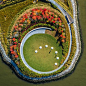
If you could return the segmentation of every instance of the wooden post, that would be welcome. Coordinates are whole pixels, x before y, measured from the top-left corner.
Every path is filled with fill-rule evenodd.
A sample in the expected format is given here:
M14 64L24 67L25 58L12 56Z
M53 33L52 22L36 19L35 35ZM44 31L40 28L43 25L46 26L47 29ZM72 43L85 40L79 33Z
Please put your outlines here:
M6 20L6 16L4 16L5 22Z

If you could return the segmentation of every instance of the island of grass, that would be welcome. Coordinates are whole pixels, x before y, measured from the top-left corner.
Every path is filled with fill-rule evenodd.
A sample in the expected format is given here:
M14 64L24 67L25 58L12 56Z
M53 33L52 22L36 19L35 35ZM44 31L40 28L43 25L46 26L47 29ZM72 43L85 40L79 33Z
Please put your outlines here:
M54 70L54 69L58 68L59 65L61 61L62 57L62 48L59 44L55 38L50 35L46 34L36 34L27 39L24 45L23 51L24 57L26 61L29 65L30 66L35 69L39 71L45 72ZM56 56L55 51L58 51L58 53ZM48 46L46 49L45 45L49 45ZM42 46L42 49L39 49L40 46ZM36 50L39 52L35 53L35 51ZM51 47L53 47L52 51L51 48ZM58 61L57 58L57 57L59 57ZM54 64L57 63L57 65Z
M7 39L9 40L6 41L7 45L7 51L5 45L4 46L6 53L11 58L8 58L12 61L8 63L11 64L16 72L20 77L30 81L30 80L35 82L36 80L37 82L39 81L55 79L56 77L59 78L67 74L66 69L72 70L72 68L69 69L70 65L74 65L72 64L72 60L75 58L75 54L77 46L76 47L77 42L75 36L75 29L74 29L72 24L68 27L67 21L66 21L65 17L59 9L53 6L53 8L52 8L50 3L48 4L41 4L39 3L35 5L34 4L27 7L17 14L14 18L10 26L9 25L9 30L7 35ZM45 44L43 46L43 41L41 45L39 42L40 41L31 41L31 44L30 44L30 40L29 40L31 37L26 41L24 48L25 48L25 45L27 49L26 49L27 51L24 50L24 57L26 61L28 64L29 65L36 70L44 72L51 71L57 69L56 71L51 72L44 74L46 73L42 73L36 72L27 67L24 63L21 57L20 48L21 43L22 45L22 41L27 33L36 28L41 28L39 27L44 27L51 28L54 30L50 32L49 30L47 31L46 29L45 34L46 36L48 33L50 37L50 34L52 38L56 40L55 41L53 45L50 44L52 44L51 39L48 41L49 40L45 40L49 42L49 43L44 42L47 43ZM71 52L69 58L70 59L65 59L68 57L69 53L68 54L69 46L71 41L70 40L71 34L72 32L72 41ZM34 50L30 45L34 45L33 44L38 47L35 47L34 46ZM55 56L55 52L56 51L58 51L58 52L57 56ZM49 49L52 47L54 47L55 48L53 50ZM45 47L46 44L48 45L48 47L46 49ZM56 57L60 57L59 58L59 60L56 59ZM42 46L42 49L39 49L40 46ZM39 52L35 53L35 51L36 50ZM33 52L31 52L31 50L32 48L33 50ZM32 37L36 38L34 35ZM46 59L47 60L42 60L42 59ZM37 61L37 60L41 60L42 61ZM37 44L40 44L38 46L37 45ZM71 29L69 27L71 26ZM4 43L4 41L1 42ZM7 58L7 56L4 57ZM55 64L56 62L57 64L57 65ZM61 49L61 52L59 52L60 51ZM71 32L69 31L71 30ZM39 35L38 37L40 37ZM27 42L28 40L29 42ZM30 50L28 50L29 48ZM46 63L46 67L45 65ZM6 37L6 34L5 35ZM26 53L27 52L29 53ZM68 72L69 74L69 71Z

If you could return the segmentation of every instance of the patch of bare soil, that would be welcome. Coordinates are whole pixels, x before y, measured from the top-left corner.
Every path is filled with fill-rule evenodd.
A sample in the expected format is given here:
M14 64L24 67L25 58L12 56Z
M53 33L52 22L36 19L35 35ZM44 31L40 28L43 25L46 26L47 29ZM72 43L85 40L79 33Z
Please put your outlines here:
M56 34L57 31L56 30L52 31L48 30L45 30L45 34L48 34L52 36L57 40L58 40L59 36L58 38L58 34Z

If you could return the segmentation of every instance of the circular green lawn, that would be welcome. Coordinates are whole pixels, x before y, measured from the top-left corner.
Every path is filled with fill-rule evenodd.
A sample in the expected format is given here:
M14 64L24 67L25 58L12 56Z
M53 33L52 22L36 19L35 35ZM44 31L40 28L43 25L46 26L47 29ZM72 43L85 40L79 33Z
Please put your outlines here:
M27 39L24 45L23 50L24 57L26 61L29 65L30 66L35 69L39 71L45 72L53 70L57 68L58 68L60 62L62 58L62 50L61 46L58 45L60 44L58 44L56 39L50 35L46 34L36 34ZM56 56L55 51L59 51L58 52L57 56ZM47 49L46 47L45 49L45 45L48 45ZM55 59L57 58L55 57L59 57L59 60ZM42 49L39 49L40 46L42 46ZM51 49L51 47L54 47L54 49L52 50ZM39 52L35 53L35 51L36 50ZM55 64L55 63L58 63L56 67ZM51 51L50 53L49 54L50 49Z

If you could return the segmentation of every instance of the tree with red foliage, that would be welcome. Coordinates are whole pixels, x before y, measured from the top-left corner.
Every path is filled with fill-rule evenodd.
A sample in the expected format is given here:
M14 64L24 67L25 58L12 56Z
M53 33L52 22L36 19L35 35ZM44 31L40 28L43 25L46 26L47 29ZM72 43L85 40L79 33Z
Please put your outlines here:
M15 38L11 39L14 41L15 41Z
M14 45L10 46L10 49L14 48L13 47L13 46Z
M32 19L35 20L36 20L36 16L33 16Z
M47 18L46 15L43 15L43 18L46 19Z
M55 21L51 21L54 23L55 23Z
M51 21L51 18L47 19L50 21Z
M28 18L28 14L27 13L23 16L27 19Z
M52 20L54 17L51 17Z
M43 11L40 7L40 11L42 12Z
M11 47L10 49L11 53L13 50Z
M32 11L35 11L35 9L32 9Z
M49 16L47 16L47 19L49 19Z
M64 39L67 37L63 36Z
M62 33L60 36L61 37L63 37Z
M43 11L46 11L47 9L45 7Z
M44 15L44 12L42 12L42 15Z
M16 52L15 51L11 51L11 55L12 54L16 55Z
M40 16L36 16L39 21L42 17Z
M39 9L36 8L35 10L37 11Z
M15 58L18 58L18 55L15 55Z
M66 41L63 39L60 41L64 43Z
M14 29L17 30L18 28L18 26L14 26Z
M60 17L58 17L58 21L60 21Z
M17 45L13 45L14 47L15 50L17 46Z

